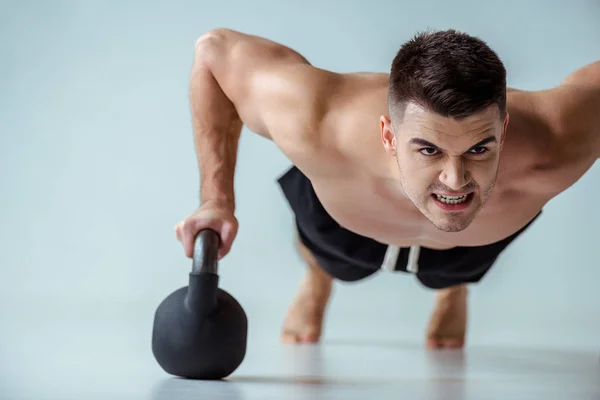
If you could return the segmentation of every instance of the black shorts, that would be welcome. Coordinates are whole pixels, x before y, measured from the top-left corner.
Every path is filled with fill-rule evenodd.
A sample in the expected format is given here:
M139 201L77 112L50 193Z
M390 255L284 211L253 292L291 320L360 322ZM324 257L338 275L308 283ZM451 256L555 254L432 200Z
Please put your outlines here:
M340 226L325 210L316 195L309 179L297 167L293 167L277 180L294 214L300 240L313 254L321 267L330 275L336 279L349 282L363 279L381 270L390 253L392 247L367 237L352 232ZM407 268L411 248L395 248L391 269L395 271L414 272L421 283L428 288L437 289L453 286L458 284L479 282L491 267L502 251L518 236L529 227L539 214L524 227L512 235L498 242L482 246L456 247L446 250L436 250L419 246L417 262L417 269Z

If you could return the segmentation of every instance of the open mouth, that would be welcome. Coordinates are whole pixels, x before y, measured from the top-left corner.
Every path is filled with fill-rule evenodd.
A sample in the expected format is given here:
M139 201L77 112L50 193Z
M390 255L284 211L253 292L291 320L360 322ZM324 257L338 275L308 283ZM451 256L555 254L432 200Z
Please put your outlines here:
M435 194L431 194L437 205L446 210L461 210L467 208L471 202L475 194L471 192L467 194L458 196L454 196Z

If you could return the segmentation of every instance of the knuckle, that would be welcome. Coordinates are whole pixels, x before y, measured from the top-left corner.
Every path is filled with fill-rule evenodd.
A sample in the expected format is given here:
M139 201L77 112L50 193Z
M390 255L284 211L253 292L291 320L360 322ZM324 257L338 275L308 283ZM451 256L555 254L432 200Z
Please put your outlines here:
M194 220L191 219L187 219L184 223L182 227L183 231L187 233L188 233L192 232L197 224Z

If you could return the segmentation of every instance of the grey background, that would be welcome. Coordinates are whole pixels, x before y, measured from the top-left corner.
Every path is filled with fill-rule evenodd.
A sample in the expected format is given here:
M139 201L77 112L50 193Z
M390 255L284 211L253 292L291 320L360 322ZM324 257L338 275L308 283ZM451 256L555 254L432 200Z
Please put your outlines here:
M188 84L195 39L214 27L227 27L270 38L298 50L317 66L338 71L386 71L397 48L418 30L456 28L484 38L506 62L510 86L531 90L552 87L573 70L599 59L600 2L589 0L571 2L391 1L380 0L343 2L209 1L1 1L0 8L0 346L0 394L50 387L61 371L85 370L89 362L107 367L124 362L156 369L148 349L154 307L171 291L185 284L191 264L173 233L174 225L198 207L199 178L193 146L188 99ZM469 345L569 349L596 352L600 342L600 264L598 257L600 213L598 207L600 170L597 163L582 179L547 205L543 216L504 253L491 273L471 291ZM250 343L277 343L280 325L304 270L293 246L292 216L274 180L291 164L272 144L245 129L240 143L235 186L240 230L231 252L221 263L222 285L243 304L250 318ZM409 275L382 274L356 285L337 285L325 325L325 339L372 342L402 340L420 345L434 296ZM135 354L120 360L113 355Z

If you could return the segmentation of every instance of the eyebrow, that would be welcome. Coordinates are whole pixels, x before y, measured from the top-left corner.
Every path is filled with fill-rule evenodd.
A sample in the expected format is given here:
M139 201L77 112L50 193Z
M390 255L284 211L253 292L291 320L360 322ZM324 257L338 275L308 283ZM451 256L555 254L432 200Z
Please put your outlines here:
M409 140L409 144L414 144L433 148L437 150L444 150L436 145L426 140L419 138L412 138ZM475 148L483 146L489 143L496 143L497 141L496 136L489 136L469 148L467 151L469 151Z

